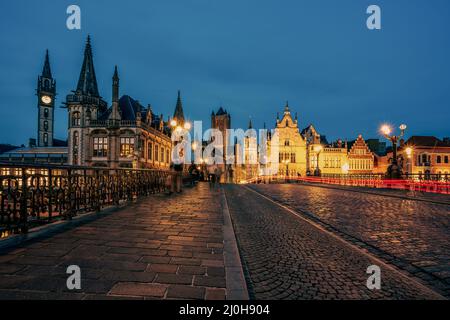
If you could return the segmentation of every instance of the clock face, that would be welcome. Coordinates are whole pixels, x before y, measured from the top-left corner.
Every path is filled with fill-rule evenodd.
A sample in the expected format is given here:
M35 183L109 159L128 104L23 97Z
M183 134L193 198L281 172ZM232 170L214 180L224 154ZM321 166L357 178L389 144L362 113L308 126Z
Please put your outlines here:
M45 95L41 97L41 101L46 104L50 104L52 102L52 98L49 96Z

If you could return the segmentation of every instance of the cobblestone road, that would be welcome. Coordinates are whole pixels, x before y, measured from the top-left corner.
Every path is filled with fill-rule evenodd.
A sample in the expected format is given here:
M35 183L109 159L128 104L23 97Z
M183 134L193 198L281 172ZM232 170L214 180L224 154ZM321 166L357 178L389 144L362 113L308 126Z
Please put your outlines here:
M0 299L112 299L122 298L145 299L177 299L181 298L196 299L225 299L226 287L223 248L223 218L219 193L210 192L207 185L201 184L195 188L185 190L183 194L174 196L158 195L143 199L127 207L74 228L72 227L46 238L26 243L18 248L0 253ZM69 291L66 286L66 267L73 264L81 267L81 290Z
M250 296L257 299L411 299L437 298L436 294L411 277L390 267L346 242L339 239L322 228L292 214L288 211L246 187L231 185L226 187L226 194L247 277ZM335 203L347 202L348 224L354 224L356 229L370 221L363 222L353 199L346 199L346 194L333 191L335 199L331 200L330 191L317 189L309 192L317 193L316 198L300 198L295 202L299 204L304 202L319 214L328 209L338 215L341 210ZM271 186L253 186L264 192L296 199L300 186L269 185ZM381 290L369 290L366 286L367 277L366 270L372 263L381 266L382 279ZM382 224L386 227L392 227L392 221ZM371 205L376 212L377 203L375 200ZM315 204L318 197L323 200Z
M450 297L450 205L432 203L343 190L293 184L282 185L252 185L254 189L265 194L275 200L324 223L324 226L360 246L369 250L378 256L415 276ZM433 199L443 202L449 200L450 196L442 195L438 199L436 194ZM401 195L399 190L395 195Z

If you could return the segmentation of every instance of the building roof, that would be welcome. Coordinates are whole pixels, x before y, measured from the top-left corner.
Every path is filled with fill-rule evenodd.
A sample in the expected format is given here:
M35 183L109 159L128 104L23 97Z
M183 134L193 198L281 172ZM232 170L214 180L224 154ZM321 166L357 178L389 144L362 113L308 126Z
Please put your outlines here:
M0 154L11 151L12 150L14 150L20 148L20 147L8 144L0 144Z
M47 49L46 52L45 60L44 64L42 74L43 77L51 79L52 77L52 76L49 59L49 54Z
M222 106L221 106L215 115L217 116L224 115L228 114L226 110L224 110Z
M78 82L77 87L77 92L87 95L97 97L101 96L99 94L96 77L95 73L93 60L92 49L90 41L90 36L88 36L85 48L83 62Z
M45 154L45 155L52 154L59 154L59 155L68 153L68 148L66 147L31 147L33 148L27 147L22 147L24 148L20 148L12 150L11 150L2 154L3 156L7 155L16 154L30 154L34 155Z
M185 121L183 109L182 104L180 91L178 89L178 94L175 111L174 112L173 118L179 122L181 122L181 123Z
M419 146L426 147L450 147L450 143L446 141L443 141L433 136L411 136L406 142L407 145Z
M56 147L67 147L68 145L68 144L67 140L53 139L53 146Z

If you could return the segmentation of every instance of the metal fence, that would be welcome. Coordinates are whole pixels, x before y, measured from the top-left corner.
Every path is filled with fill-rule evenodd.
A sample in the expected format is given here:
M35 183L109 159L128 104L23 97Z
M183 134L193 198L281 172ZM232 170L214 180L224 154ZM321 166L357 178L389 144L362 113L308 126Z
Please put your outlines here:
M13 233L26 233L32 227L51 222L56 219L69 219L78 214L101 210L102 206L119 205L122 201L130 201L136 198L165 190L169 171L144 169L128 169L124 168L112 169L108 168L19 164L5 163L0 163L0 237L5 237Z
M414 191L446 194L450 194L450 174L405 174L399 179L387 179L385 174L323 174L320 176L289 176L283 175L261 176L246 180L242 183L293 183L304 182L330 184L348 186L376 188L410 190Z
M387 179L384 174L325 174L318 177L304 177L299 179L301 181L340 185L376 188L397 189L446 194L450 194L450 175L446 174L405 174L399 179Z

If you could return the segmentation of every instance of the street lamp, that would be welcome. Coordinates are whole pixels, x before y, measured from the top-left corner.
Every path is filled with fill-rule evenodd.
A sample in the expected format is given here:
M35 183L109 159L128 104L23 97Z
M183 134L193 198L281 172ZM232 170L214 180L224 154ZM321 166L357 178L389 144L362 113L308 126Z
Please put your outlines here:
M316 167L314 173L315 176L320 176L321 174L321 172L319 166L319 157L320 153L323 149L322 145L317 145L315 146L314 147L314 151L316 154Z
M380 130L381 132L387 140L391 141L393 149L393 155L392 162L389 166L387 170L387 176L392 179L397 179L401 177L402 173L400 166L398 164L397 151L397 147L398 141L402 138L407 127L404 123L399 126L400 131L400 135L396 136L397 135L391 135L392 129L390 126L385 124L381 126Z

